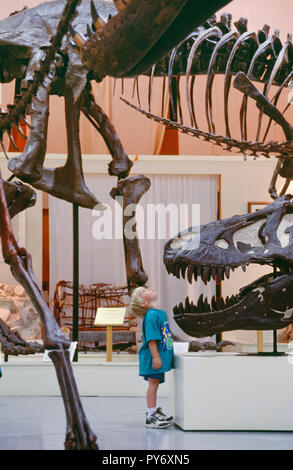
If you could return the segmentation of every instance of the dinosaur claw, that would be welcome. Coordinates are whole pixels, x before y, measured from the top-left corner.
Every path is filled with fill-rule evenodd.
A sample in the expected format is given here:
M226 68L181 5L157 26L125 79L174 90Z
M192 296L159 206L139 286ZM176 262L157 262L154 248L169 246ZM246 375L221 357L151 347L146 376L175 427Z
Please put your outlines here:
M101 17L97 11L94 3L93 0L91 0L91 7L92 25L92 29L95 31L99 31L106 23L106 21Z

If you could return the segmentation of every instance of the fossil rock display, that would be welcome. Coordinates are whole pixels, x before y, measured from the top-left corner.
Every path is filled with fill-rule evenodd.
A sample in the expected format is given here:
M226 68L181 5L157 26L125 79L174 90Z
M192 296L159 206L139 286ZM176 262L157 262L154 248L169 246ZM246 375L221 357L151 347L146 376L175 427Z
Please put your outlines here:
M14 286L0 284L0 319L4 321L13 331L16 330L21 337L26 340L42 340L41 329L41 325L39 316L24 288L20 285Z

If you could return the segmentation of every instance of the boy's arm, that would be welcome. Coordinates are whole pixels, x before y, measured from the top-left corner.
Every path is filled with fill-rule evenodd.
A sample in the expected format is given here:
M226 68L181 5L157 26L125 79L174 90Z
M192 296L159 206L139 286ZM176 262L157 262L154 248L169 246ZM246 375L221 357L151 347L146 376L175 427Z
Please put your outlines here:
M157 345L157 341L155 340L150 340L148 343L149 347L152 357L152 364L154 369L160 369L162 365L162 361L158 351Z

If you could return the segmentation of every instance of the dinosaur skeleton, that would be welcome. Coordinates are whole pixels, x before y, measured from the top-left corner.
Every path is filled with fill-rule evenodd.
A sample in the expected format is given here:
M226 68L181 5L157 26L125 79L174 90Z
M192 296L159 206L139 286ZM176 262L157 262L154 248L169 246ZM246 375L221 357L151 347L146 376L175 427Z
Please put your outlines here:
M286 121L284 114L289 106L281 113L276 107L283 91L289 86L293 79L293 52L292 35L288 34L287 41L283 45L280 39L278 29L269 37L270 28L266 24L260 31L249 31L247 19L241 18L235 22L235 30L231 29L231 15L223 13L218 23L214 17L207 21L193 32L172 51L168 58L160 61L152 68L150 83L151 89L153 76L168 76L171 120L151 114L151 101L146 111L122 98L124 102L153 120L184 133L200 138L220 146L229 151L237 150L245 156L249 153L256 158L261 154L268 158L273 154L279 158L268 191L275 200L278 196L276 189L276 182L279 175L287 179L280 194L284 195L293 176L292 167L292 126ZM213 87L216 75L224 75L224 117L226 136L217 133L213 110ZM229 101L232 77L235 76L234 85L243 95L239 116L241 140L231 137L229 113ZM197 75L206 75L205 100L205 115L208 127L207 131L198 128L194 95ZM248 102L249 97L255 100L259 109L257 130L255 140L249 141L247 136ZM266 141L272 122L279 124L283 129L285 138L284 142ZM179 81L182 75L186 75L185 92L189 124L183 124L182 103L179 87ZM264 113L270 117L261 141L260 137ZM252 85L251 81L264 84L263 94ZM279 87L270 101L267 97L273 85ZM178 81L174 94L174 80ZM180 123L176 121L179 113Z
M25 248L19 247L13 234L10 217L21 210L33 204L35 196L33 190L10 181L15 176L33 187L83 207L92 208L98 204L98 200L86 187L83 175L79 135L79 115L83 112L105 140L113 159L109 166L109 174L118 176L117 187L111 192L122 194L129 203L136 203L150 185L149 180L142 175L135 178L127 178L132 164L125 153L113 126L105 114L95 102L90 89L90 80L100 81L107 75L118 77L135 76L146 71L167 52L179 43L203 21L230 0L211 0L207 2L192 0L115 0L115 5L99 0L55 0L14 14L7 19L0 21L0 57L2 48L0 81L8 82L15 78L21 82L21 91L8 111L0 115L0 139L3 148L3 134L7 132L12 145L17 150L11 131L15 125L22 134L19 122L24 119L31 130L24 151L20 156L9 160L8 167L13 174L6 183L0 177L0 232L4 261L9 264L14 278L24 286L40 316L43 327L44 347L48 350L55 367L64 403L67 423L65 449L98 449L95 436L91 430L82 407L69 358L69 342L63 334L48 307L33 273L31 257ZM45 158L50 94L56 94L65 98L68 156L64 167L50 169L43 167ZM147 277L143 269L137 238L129 244L124 238L127 274L129 285L145 284ZM0 338L2 342L10 341L11 353L18 354L21 345L13 333L5 329L1 324ZM9 195L17 192L19 196L13 205ZM26 118L31 114L31 124Z

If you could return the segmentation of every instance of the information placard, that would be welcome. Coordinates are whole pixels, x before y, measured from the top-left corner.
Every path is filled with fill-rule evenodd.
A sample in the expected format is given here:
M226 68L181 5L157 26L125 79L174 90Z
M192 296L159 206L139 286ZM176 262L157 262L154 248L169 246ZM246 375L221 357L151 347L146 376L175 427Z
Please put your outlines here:
M97 312L94 324L97 326L121 326L124 324L124 320L126 311L126 307L98 307Z

